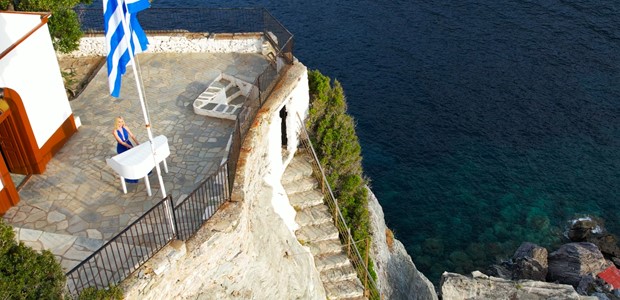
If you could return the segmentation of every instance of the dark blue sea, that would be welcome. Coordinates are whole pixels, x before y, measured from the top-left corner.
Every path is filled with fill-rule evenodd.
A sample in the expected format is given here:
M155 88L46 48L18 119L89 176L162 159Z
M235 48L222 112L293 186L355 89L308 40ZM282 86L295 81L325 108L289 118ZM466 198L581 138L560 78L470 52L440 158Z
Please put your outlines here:
M569 220L586 215L605 219L608 231L620 235L620 3L613 1L525 1L521 0L403 1L201 1L153 0L153 7L265 7L295 35L295 56L308 67L340 81L345 89L349 111L355 118L364 156L364 169L384 210L387 224L404 244L419 269L437 284L443 271L468 272L509 257L523 241L528 241L552 248L561 240Z

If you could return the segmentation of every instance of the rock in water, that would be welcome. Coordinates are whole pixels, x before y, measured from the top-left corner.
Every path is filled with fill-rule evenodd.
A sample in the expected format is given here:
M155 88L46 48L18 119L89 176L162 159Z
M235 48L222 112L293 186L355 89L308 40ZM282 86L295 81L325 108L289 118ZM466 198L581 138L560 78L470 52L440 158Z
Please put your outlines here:
M548 261L547 257L548 253L547 249L532 243L525 242L518 248L513 256L513 279L526 279L542 281L546 280L548 269Z
M570 284L577 287L582 277L590 274L595 276L606 268L608 265L599 249L594 244L585 242L580 243L570 243L562 245L558 250L551 253L548 257L548 277L549 281L556 281L565 284Z
M491 276L498 277L504 279L510 280L513 279L513 264L510 262L503 262L499 264L494 264L490 266L487 270L487 274Z
M575 220L569 230L568 235L569 239L574 242L579 242L586 241L589 236L591 235L593 230L597 227L597 223L589 218L584 218Z

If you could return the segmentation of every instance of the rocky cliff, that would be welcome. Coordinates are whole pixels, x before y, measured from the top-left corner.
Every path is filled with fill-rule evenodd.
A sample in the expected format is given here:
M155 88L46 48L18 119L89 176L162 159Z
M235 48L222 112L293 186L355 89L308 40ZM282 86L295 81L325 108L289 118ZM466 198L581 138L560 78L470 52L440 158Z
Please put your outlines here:
M377 274L377 283L384 299L438 299L433 284L417 269L410 256L405 249L402 243L388 233L388 229L386 225L382 208L374 194L369 189L369 199L368 204L369 208L370 224L373 242L372 247L372 257L375 264L375 270Z
M236 175L232 202L219 210L209 222L192 238L186 243L187 254L167 248L124 282L125 298L134 299L326 299L325 292L309 248L299 243L294 234L297 225L294 220L295 211L288 201L280 181L288 156L282 156L279 112L285 104L292 115L298 112L303 115L308 99L307 72L303 64L295 64L287 73L280 83L279 87L265 103L256 117L242 147Z

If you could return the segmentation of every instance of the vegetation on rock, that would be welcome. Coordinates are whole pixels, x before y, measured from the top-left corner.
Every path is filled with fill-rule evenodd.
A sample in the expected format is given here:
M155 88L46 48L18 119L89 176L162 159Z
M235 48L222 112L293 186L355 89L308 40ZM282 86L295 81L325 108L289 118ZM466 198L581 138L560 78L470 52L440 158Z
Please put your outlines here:
M105 300L116 299L118 300L123 299L123 292L120 287L116 285L112 285L106 289L99 290L93 287L85 288L87 289L82 290L78 299L81 300Z
M333 81L316 70L308 72L310 95L310 111L308 120L306 125L323 169L341 210L344 218L348 225L362 257L366 257L367 249L366 239L370 240L369 227L367 180L363 177L361 149L355 130L355 121L347 112L346 100L342 86L337 80ZM376 278L371 260L368 267L371 275Z
M0 218L0 299L62 299L66 278L63 270L50 251L46 250L39 253L21 243L17 243L14 238L14 233L12 227L6 224Z
M60 52L67 53L77 49L79 45L79 41L83 34L80 28L79 18L73 8L79 4L90 4L93 0L0 0L0 10L11 10L31 12L51 12L52 16L48 22L49 29L53 44L55 49Z

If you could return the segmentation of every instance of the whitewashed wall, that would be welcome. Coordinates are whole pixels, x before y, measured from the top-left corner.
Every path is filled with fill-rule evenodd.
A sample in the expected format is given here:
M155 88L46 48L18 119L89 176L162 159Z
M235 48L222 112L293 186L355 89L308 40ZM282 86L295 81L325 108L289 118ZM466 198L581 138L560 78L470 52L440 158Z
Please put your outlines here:
M268 128L266 141L268 141L265 155L268 159L268 167L271 171L264 179L277 191L272 199L272 204L276 213L278 213L287 226L293 233L298 227L295 221L296 212L290 204L283 187L280 182L287 165L289 164L293 157L298 145L298 135L303 125L297 116L298 113L303 120L308 112L309 102L309 95L307 73L305 69L299 76L299 80L294 88L289 91L288 95L283 95L282 103L276 106L277 108L272 111L268 118L267 124ZM286 118L286 127L288 140L287 145L287 156L283 158L281 148L281 118L279 114L280 110L285 106L288 114Z
M261 53L265 41L263 37L257 34L225 34L209 36L204 34L177 34L172 33L164 35L156 35L148 34L147 36L149 43L148 50L144 53L200 53L204 52L209 53ZM81 39L79 49L67 55L72 57L95 56L105 56L107 55L103 36L86 36Z
M21 97L39 149L46 143L53 134L72 113L66 93L57 59L52 44L48 29L47 23L21 43L6 56L0 60L0 87L7 87L16 91ZM40 23L40 15L32 14L0 13L0 52L6 49L34 28Z

